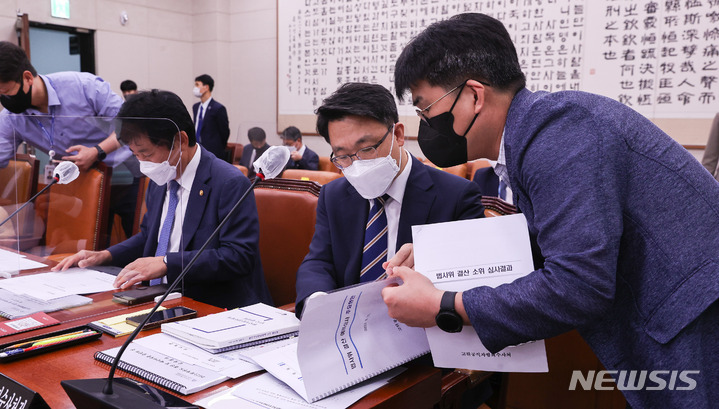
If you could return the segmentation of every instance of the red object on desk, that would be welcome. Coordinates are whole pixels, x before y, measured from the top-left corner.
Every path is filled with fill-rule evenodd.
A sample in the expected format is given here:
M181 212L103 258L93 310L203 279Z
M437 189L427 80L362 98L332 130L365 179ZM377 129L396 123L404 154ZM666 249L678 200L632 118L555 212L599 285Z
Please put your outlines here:
M0 322L0 337L2 337L33 330L60 324L60 322L42 311L28 316L19 318L17 318L12 320Z

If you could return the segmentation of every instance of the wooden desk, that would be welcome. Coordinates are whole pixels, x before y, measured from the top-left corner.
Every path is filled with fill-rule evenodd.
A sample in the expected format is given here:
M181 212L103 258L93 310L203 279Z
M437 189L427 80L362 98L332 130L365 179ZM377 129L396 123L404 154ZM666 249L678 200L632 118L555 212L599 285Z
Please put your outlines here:
M0 372L42 395L52 409L74 408L60 384L60 380L102 378L108 375L108 366L93 359L94 352L119 346L126 340L127 336L116 338L104 334L98 340L48 353L8 363L0 364ZM431 408L440 401L441 374L439 369L415 364L409 365L409 369L378 390L366 396L355 404L351 408ZM2 343L9 342L66 328L85 324L91 321L149 308L153 305L149 303L129 307L111 301L113 292L91 295L94 301L92 304L52 313L50 315L61 321L61 325L1 338ZM163 303L167 307L183 305L198 311L199 316L221 311L221 309L184 297ZM250 374L235 380L231 380L183 398L192 403L219 390L228 388L257 374ZM139 337L160 332L159 328L141 333ZM119 369L116 376L130 376Z

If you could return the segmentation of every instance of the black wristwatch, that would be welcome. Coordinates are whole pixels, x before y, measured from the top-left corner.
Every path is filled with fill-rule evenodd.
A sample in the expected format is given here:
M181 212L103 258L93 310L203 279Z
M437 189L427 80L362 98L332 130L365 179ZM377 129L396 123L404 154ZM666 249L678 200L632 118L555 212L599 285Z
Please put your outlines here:
M440 305L440 310L435 319L437 326L445 332L454 333L461 332L463 325L463 321L460 315L455 311L455 297L457 293L452 291L445 291L442 297Z
M94 148L98 151L98 155L97 160L100 161L104 160L107 156L107 154L99 145L95 145Z

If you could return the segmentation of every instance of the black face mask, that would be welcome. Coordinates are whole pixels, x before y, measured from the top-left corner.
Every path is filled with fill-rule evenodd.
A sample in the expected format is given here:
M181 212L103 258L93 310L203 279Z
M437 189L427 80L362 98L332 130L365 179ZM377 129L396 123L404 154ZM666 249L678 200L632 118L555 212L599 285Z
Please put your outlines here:
M32 106L32 83L27 93L23 91L24 83L21 77L20 83L20 87L17 93L11 96L5 95L0 96L0 102L2 106L11 112L16 114L20 114L24 112Z
M461 93L461 89L449 111L421 121L418 134L418 142L421 149L425 156L435 165L444 168L466 163L468 159L466 134L472 126L478 115L477 113L463 135L457 135L453 128L454 117L452 111Z

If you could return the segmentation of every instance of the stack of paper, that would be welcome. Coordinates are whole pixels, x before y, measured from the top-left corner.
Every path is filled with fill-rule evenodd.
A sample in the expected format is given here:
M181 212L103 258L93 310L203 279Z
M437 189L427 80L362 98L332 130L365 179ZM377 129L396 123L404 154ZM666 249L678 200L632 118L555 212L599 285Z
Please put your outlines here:
M9 276L18 274L22 270L26 270L47 267L47 265L42 263L27 259L24 255L16 252L0 249L0 276L4 276L9 278Z
M79 295L113 290L114 276L94 270L75 268L64 271L35 274L0 280L0 315L10 318L20 317L38 312L50 312L91 303L93 299Z
M293 313L259 303L253 305L193 319L177 322L162 324L162 332L191 343L213 353L217 353L247 347L290 337L296 335L299 327L299 321Z

